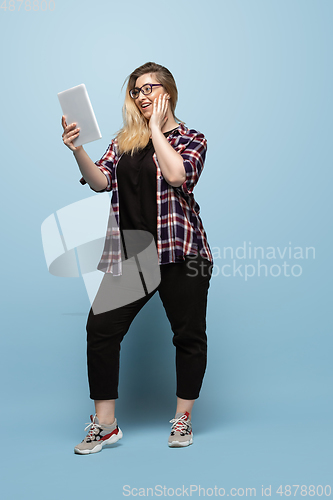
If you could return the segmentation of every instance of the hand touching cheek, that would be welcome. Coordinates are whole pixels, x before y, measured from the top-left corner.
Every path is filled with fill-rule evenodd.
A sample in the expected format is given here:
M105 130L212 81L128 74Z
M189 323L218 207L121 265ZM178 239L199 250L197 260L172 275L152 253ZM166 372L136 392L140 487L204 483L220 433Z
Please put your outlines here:
M167 115L168 109L168 101L169 99L168 94L161 94L153 101L153 111L149 121L150 130L157 128L161 131L168 119Z

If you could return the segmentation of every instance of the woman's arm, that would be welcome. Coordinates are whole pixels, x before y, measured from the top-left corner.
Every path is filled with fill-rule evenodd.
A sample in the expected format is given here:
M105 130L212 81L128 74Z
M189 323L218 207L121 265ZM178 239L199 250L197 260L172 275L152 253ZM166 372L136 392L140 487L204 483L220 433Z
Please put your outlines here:
M62 117L62 124L64 131L62 135L63 142L73 153L83 177L83 180L89 184L94 191L104 191L109 184L107 177L90 158L83 148L82 146L74 147L73 140L79 136L80 128L75 128L77 123L73 123L68 126L64 114Z
M90 186L94 191L104 191L108 185L107 179L103 172L101 171L91 159L82 147L76 149L73 153L78 165L84 179Z
M182 185L186 179L186 173L181 155L175 151L159 128L155 127L151 127L152 136L152 140L160 168L163 176L170 185L174 187L178 187Z
M174 187L178 187L182 185L186 179L186 173L181 155L174 150L162 132L163 125L164 125L167 118L168 102L167 94L163 94L154 100L153 107L153 112L149 122L149 126L152 134L152 140L160 168L163 176L170 185Z

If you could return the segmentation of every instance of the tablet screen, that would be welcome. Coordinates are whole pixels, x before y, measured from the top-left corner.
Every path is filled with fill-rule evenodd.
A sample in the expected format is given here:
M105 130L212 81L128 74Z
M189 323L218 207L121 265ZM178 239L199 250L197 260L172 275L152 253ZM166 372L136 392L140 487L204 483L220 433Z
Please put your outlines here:
M72 141L75 147L100 139L102 137L86 88L84 84L81 84L77 86L61 92L57 94L63 113L65 116L67 125L75 122L80 129L80 133L78 137Z

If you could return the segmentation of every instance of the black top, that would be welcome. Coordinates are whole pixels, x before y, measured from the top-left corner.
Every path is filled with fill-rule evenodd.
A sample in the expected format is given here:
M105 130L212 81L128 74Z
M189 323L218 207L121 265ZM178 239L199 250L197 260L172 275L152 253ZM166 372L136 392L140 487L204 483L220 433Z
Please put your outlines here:
M155 151L151 138L145 148L137 152L132 157L129 153L125 153L121 158L117 166L117 176L119 200L119 209L120 227L121 235L123 230L130 229L142 230L147 231L153 235L156 245L157 243L157 229L156 176L156 165L153 159L153 155ZM122 258L129 258L134 255L139 253L147 247L147 238L140 238L138 233L126 233L126 246L127 254ZM166 138L175 129L163 133Z

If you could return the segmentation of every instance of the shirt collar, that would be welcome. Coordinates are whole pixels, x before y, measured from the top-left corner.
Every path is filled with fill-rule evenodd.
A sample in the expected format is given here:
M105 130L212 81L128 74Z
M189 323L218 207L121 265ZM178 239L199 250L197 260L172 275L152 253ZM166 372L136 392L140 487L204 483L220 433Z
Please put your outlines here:
M176 134L184 135L185 134L188 132L188 129L182 121L177 128L171 133L170 133L169 137L172 136L174 136Z

